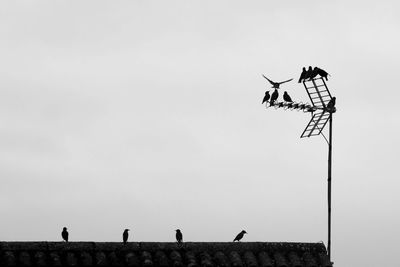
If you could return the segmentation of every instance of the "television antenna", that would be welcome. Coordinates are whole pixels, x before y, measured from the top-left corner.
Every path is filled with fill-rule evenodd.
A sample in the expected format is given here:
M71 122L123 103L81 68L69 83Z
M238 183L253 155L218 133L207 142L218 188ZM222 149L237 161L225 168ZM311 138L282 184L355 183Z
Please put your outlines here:
M328 206L328 235L327 252L330 261L331 259L331 192L332 174L331 176L332 168L332 125L333 115L336 111L335 104L336 98L331 96L329 90L323 77L315 77L318 75L313 75L314 77L303 79L302 82L312 104L305 104L301 102L283 102L265 101L267 108L272 107L276 109L282 108L292 110L302 111L306 113L311 113L312 117L300 137L301 138L315 136L322 134L328 145L328 180L327 178L328 186L327 192ZM329 120L329 135L327 140L322 131Z

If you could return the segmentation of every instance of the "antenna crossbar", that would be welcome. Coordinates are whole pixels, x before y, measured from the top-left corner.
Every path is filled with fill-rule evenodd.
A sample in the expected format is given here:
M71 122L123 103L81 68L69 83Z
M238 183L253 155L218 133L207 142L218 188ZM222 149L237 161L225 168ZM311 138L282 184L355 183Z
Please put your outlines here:
M315 78L317 79L306 80L308 81L303 81L303 84L310 99L314 106L317 106L325 108L327 104L332 98L328 88L323 78Z
M325 126L331 115L329 112L321 111L320 112L316 112L311 119L301 136L301 138L319 135L322 131Z

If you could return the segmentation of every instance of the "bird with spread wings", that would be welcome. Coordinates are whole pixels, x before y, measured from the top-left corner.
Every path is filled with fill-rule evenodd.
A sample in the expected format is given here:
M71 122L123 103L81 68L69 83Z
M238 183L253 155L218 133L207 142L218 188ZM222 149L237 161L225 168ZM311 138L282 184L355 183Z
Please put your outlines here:
M261 75L266 79L272 84L272 88L277 89L279 89L279 86L282 84L290 81L294 79L293 78L285 81L279 82L275 82L269 79L264 75Z

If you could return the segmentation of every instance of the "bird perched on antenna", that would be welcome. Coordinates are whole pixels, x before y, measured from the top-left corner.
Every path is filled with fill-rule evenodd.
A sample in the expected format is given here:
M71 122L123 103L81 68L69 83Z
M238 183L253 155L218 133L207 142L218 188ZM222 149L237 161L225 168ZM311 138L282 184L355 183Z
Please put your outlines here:
M241 241L240 240L245 236L243 235L248 233L244 230L242 230L235 238L233 241L233 242L237 241Z
M131 231L129 229L125 229L123 233L123 243L126 244L128 240L128 235L129 237L128 231Z
M291 98L285 90L284 93L283 98L285 102L293 103L292 99Z
M303 69L299 79L298 83L300 83L305 80L307 72L306 68L304 66Z
M311 80L315 78L318 74L318 69L319 68L315 67L314 68L311 72L309 76L310 81Z
M63 231L62 231L61 235L64 241L65 240L67 242L68 242L68 238L69 234L66 227L63 227Z
M332 97L332 99L328 102L327 107L330 111L331 110L334 109L336 101L336 97Z
M314 68L314 72L316 72L318 76L319 75L322 77L320 78L325 78L326 81L328 81L327 75L328 77L328 75L330 76L326 71L320 68L316 67Z
M303 81L310 79L313 72L313 70L311 66L310 65L304 75Z
M290 79L282 82L275 82L267 78L266 76L262 75L265 79L266 79L272 84L272 88L277 89L279 89L279 86L282 84L290 81L294 79Z
M183 237L183 235L181 231L179 230L181 229L177 229L176 232L176 239L178 243L178 244L182 243Z
M263 99L262 104L263 104L269 100L270 99L270 95L268 90L267 92L266 90L265 95Z
M277 90L278 89L275 89L271 96L270 103L270 105L274 105L274 103L278 98L279 94Z

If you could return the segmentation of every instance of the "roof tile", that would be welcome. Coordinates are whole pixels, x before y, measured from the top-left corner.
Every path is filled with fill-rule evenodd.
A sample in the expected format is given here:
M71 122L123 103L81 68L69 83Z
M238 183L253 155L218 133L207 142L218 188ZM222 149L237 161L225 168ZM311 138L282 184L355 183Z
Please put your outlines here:
M19 254L18 262L19 260L19 265L22 266L31 266L31 259L29 254L25 251L24 251Z
M213 263L210 255L206 252L202 252L201 254L200 252L200 262L201 266L205 267L209 267L213 266Z
M125 261L127 266L140 266L139 260L136 255L132 252L125 254Z
M46 266L46 256L44 252L40 251L39 251L34 254L34 258L35 260L36 266Z
M227 258L223 252L219 251L217 251L214 255L214 260L218 266L225 267L229 266L229 262Z
M77 266L78 264L77 257L76 259L75 253L71 252L67 252L65 262L66 260L66 265L69 266Z
M290 262L292 267L302 267L303 265L301 261L301 260L297 254L298 253L296 253L292 251L292 252L289 253L288 256Z
M117 266L115 267L124 266L122 262L118 257L116 253L113 251L108 254L109 263L110 261L112 267L113 266Z
M274 255L274 259L277 267L287 267L288 265L286 260L284 256L279 252L275 252Z
M232 263L232 266L235 267L242 267L243 265L243 263L240 256L237 251L233 251L228 255L230 255L230 259Z
M179 267L179 266L183 266L183 261L181 255L175 250L173 250L170 254L170 258L172 262L172 266Z
M81 254L80 252L80 257L82 267L83 266L93 266L92 256L88 253L86 252L82 252Z
M108 266L109 264L109 263L106 256L104 252L96 252L95 255L95 261L97 266Z
M169 266L169 262L168 258L164 252L162 251L158 251L155 253L155 257L157 260L157 264L158 262L157 266L164 267L165 267Z
M198 266L197 265L195 254L193 252L189 251L190 252L186 252L185 255L187 263L187 266L194 267Z
M10 251L5 251L3 255L3 263L7 266L16 266L16 259L14 253Z
M61 259L58 253L54 252L52 252L49 254L48 261L49 265L52 266L62 266Z
M260 266L265 267L272 267L273 265L272 266L272 261L269 255L264 251L263 251L259 253L258 257Z
M248 251L244 253L243 258L244 256L244 261L246 265L246 266L251 267L256 267L258 266L256 257L255 256L251 251Z

